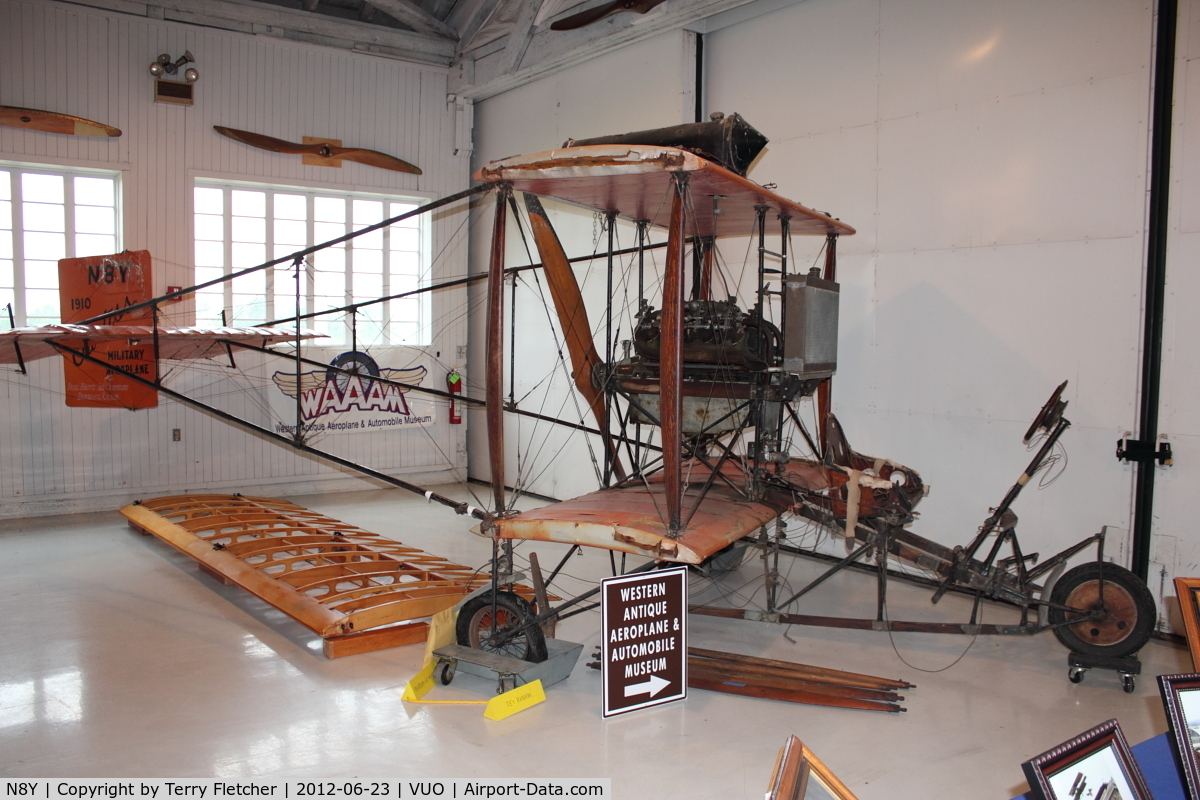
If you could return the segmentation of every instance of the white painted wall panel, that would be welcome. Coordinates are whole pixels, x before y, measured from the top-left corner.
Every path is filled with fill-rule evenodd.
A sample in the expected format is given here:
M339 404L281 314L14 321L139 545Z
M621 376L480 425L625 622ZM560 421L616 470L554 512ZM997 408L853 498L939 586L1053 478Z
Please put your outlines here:
M115 140L62 136L0 128L0 160L121 170L125 247L150 250L155 258L155 287L192 284L191 187L198 176L333 189L440 197L467 187L468 160L453 155L454 121L445 104L446 76L442 69L295 43L45 2L0 1L0 102L83 116L122 128L124 135ZM0 479L5 514L27 514L77 507L114 507L143 494L215 488L242 488L281 493L363 485L337 471L164 399L158 409L136 412L65 408L62 402L62 373L56 360L33 365L28 379L7 372L0 381L0 401L6 409L0 435L6 456ZM431 428L327 441L342 455L394 473L449 479L465 470L464 431L446 424L446 406L439 402ZM298 141L305 135L341 138L345 144L384 151L419 165L425 173L417 177L346 162L341 169L304 166L298 157L266 153L223 138L211 130L216 123ZM271 369L256 355L238 354L238 374L214 364L182 367L167 382L261 423L273 422L263 411ZM466 339L465 290L439 291L433 299L435 336L430 347L372 350L382 367L402 367L418 359L430 369L426 384L439 388ZM193 108L152 103L153 81L146 67L161 51L176 56L191 49L201 73ZM466 274L466 240L450 241L467 222L465 206L439 213L431 225L435 279ZM179 323L190 323L191 302L171 307ZM184 432L181 444L170 441L174 427Z

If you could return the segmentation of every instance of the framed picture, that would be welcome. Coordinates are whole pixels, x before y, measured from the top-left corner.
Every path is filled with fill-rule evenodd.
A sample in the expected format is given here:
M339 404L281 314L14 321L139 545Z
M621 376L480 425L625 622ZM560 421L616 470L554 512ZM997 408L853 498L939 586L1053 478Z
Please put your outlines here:
M788 738L778 754L765 800L858 800L851 792L795 735Z
M1200 800L1200 701L1200 674L1158 675L1163 702L1170 730L1170 738L1181 768L1189 800Z
M1022 766L1034 796L1046 800L1153 800L1117 721L1111 719L1026 762Z
M1200 670L1200 578L1180 578L1176 577L1174 583L1184 623L1189 650L1193 664L1193 669Z

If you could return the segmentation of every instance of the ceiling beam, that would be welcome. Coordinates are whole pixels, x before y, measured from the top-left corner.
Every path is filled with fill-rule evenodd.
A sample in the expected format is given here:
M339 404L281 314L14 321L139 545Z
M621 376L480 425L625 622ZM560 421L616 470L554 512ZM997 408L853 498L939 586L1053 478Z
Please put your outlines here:
M507 42L501 58L500 71L504 74L511 74L519 68L534 34L534 22L543 0L523 0L519 13L508 36Z
M454 56L454 43L442 38L348 19L343 19L247 0L156 0L151 4L121 0L63 0L71 4L105 9L129 14L312 43L332 47L399 58L427 64L448 65Z
M430 14L410 0L371 0L371 4L400 22L421 33L426 33L442 37L457 42L458 36L456 31L445 23Z
M470 52L461 53L455 61L474 58L471 83L467 83L462 76L469 71L452 69L449 78L448 92L457 96L475 101L487 98L633 43L647 39L668 31L692 25L708 17L750 3L755 0L671 0L645 15L619 13L575 31L553 31L546 28L536 31L526 46L525 57L514 71L506 71L508 45L503 52L486 55Z

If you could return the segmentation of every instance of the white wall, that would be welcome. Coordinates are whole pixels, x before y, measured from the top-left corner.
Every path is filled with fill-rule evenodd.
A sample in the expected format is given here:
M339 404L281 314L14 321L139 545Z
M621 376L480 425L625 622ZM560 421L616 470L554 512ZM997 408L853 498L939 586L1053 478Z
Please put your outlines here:
M150 250L155 258L155 288L192 284L191 185L196 177L216 177L351 191L375 191L438 198L467 187L468 159L454 154L454 116L447 111L445 69L296 43L52 3L0 0L0 103L51 110L93 119L123 129L120 139L91 139L0 128L0 161L112 168L122 172L125 247ZM211 488L284 494L367 484L165 399L152 411L127 412L63 407L61 367L53 360L33 365L29 378L7 373L1 382L0 491L5 515L117 507L135 497ZM466 433L445 423L446 407L438 402L431 428L316 442L378 469L441 480L463 476ZM303 166L298 157L265 153L213 133L214 123L297 141L304 135L340 138L345 145L381 150L417 164L425 174L417 177L346 162L341 169ZM213 364L180 368L166 384L196 390L261 424L271 424L263 402L274 391L269 372L285 367L240 353L238 375ZM382 367L427 366L426 384L443 389L445 374L466 342L465 290L434 294L434 340L429 348L388 348L371 352ZM147 66L161 51L177 56L187 49L194 54L200 74L194 107L155 104ZM433 216L434 279L465 275L466 263L464 205ZM191 324L190 303L176 305L176 322ZM171 442L173 428L182 429L182 443Z
M1067 470L1043 492L1028 486L1016 505L1024 547L1047 555L1110 525L1109 554L1128 564L1134 468L1114 458L1116 440L1137 426L1143 272L1154 4L1124 0L963 4L918 0L809 0L706 34L706 111L739 112L772 140L749 177L809 206L828 211L859 229L840 243L839 278L842 284L840 367L833 388L834 405L856 450L900 460L921 472L932 488L914 530L948 545L966 542L1032 458L1019 443L1027 425L1057 384L1068 379ZM1200 435L1193 399L1199 384L1187 256L1200 247L1197 198L1195 68L1186 60L1200 50L1200 20L1187 1L1181 10L1174 197L1175 225L1170 251L1168 340L1162 426L1175 444L1176 467L1160 468L1152 588L1160 594L1159 577L1195 572L1200 556L1186 507L1195 485L1187 459L1189 437ZM476 162L551 146L566 138L673 123L674 118L636 113L647 104L668 103L677 90L667 81L636 79L624 68L646 57L631 50L605 57L622 94L601 108L590 64L479 104ZM591 250L590 226L583 220L559 224L583 228L566 248L571 255ZM816 257L820 242L799 243L798 265ZM722 249L731 261L741 258L745 242L731 241ZM574 120L602 119L596 130L581 130ZM669 47L655 41L659 56L669 62ZM592 470L576 461L581 483ZM597 108L580 107L580 98L594 98Z

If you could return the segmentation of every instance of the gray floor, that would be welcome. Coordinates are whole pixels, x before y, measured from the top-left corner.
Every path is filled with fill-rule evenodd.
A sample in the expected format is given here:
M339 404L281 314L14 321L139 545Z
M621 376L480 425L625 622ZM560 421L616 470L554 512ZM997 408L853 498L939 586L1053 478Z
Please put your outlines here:
M777 626L692 616L689 643L912 681L904 715L812 707L693 691L686 701L607 720L601 719L599 675L580 662L569 679L549 690L547 702L502 721L484 720L477 705L404 705L400 691L422 662L420 645L327 661L316 636L236 587L224 587L198 572L193 562L152 537L135 535L116 512L0 522L0 777L22 777L436 779L611 778L614 798L761 798L777 751L789 733L798 735L862 800L1010 798L1026 790L1019 763L1108 718L1117 717L1132 744L1167 731L1154 674L1192 671L1185 649L1154 640L1141 653L1145 670L1134 694L1123 694L1115 674L1092 671L1079 686L1066 680L1066 652L1049 633L1033 638L940 636ZM298 498L301 504L464 563L483 564L490 542L468 532L467 520L398 491L369 491ZM874 586L869 576L842 574L802 609L806 613L871 614ZM951 597L932 609L928 590L892 585L892 617L965 620L961 599ZM588 586L608 571L608 554L590 551L571 560L563 593ZM729 602L754 600L756 565L750 562L717 588L694 580L697 596L729 593ZM586 657L598 643L599 614L590 611L560 625L559 637L583 643ZM441 699L487 699L495 684L465 674L434 694ZM813 562L788 559L785 570L794 585L821 567ZM551 564L565 548L525 544ZM1001 611L989 610L984 621L1001 621Z

